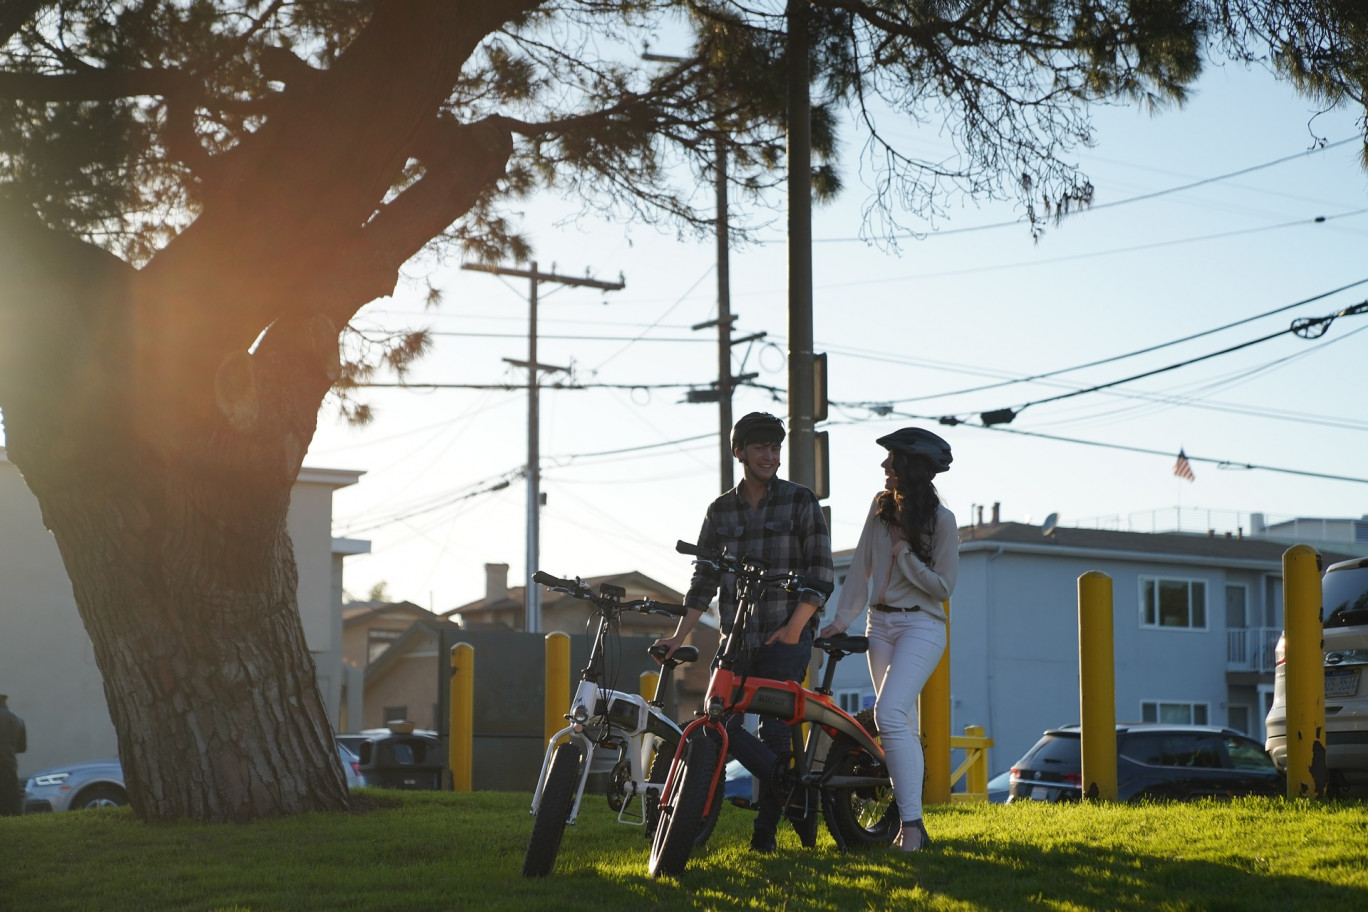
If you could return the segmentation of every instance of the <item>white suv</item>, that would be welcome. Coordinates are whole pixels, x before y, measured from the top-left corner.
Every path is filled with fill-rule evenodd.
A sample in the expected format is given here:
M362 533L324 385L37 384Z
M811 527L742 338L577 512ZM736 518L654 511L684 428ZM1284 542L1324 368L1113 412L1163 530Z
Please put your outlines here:
M1325 572L1322 585L1322 601L1326 731L1326 752L1329 794L1337 797L1368 796L1368 683L1363 679L1368 678L1368 557L1332 564ZM1274 700L1266 721L1266 748L1279 770L1287 771L1285 641L1280 637L1277 644Z

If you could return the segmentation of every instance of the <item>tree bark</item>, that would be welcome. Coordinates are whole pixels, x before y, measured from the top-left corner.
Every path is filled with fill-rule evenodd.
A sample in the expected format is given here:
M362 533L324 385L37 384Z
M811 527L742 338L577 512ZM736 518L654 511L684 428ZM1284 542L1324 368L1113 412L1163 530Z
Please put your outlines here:
M338 332L360 307L393 289L401 265L462 214L502 176L513 145L507 129L494 121L459 125L440 111L471 47L526 0L502 0L465 9L443 0L377 4L375 18L331 70L303 75L265 125L217 163L203 183L203 207L194 223L138 270L100 249L42 225L31 208L0 195L0 396L9 459L21 470L59 547L100 669L133 809L142 820L236 821L347 807L348 796L298 612L296 563L285 525L290 496L325 395L339 374ZM423 160L427 172L392 199L385 198L408 158Z

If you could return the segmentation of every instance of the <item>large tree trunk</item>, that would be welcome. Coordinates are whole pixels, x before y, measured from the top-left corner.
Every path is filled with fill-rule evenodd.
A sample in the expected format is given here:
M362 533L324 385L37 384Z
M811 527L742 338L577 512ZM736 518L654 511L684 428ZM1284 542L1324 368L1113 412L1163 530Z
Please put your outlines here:
M536 0L504 0L472 5L433 0L376 4L374 18L329 71L309 72L297 60L269 78L290 85L263 126L209 169L199 189L203 207L194 223L138 270L91 245L39 222L32 207L0 194L0 393L9 459L20 469L59 545L100 668L134 810L142 819L242 820L347 806L347 793L298 614L294 555L285 527L290 495L326 392L339 377L338 332L362 305L393 290L399 267L472 206L503 174L513 143L507 127L495 121L461 123L441 110L464 60L484 35ZM388 196L411 157L423 161L425 172L391 200Z
M280 319L255 351L217 354L206 344L195 359L180 350L161 360L160 327L139 318L147 309L138 271L93 248L42 229L11 210L0 224L20 230L21 245L0 251L0 272L9 279L3 299L43 305L1 310L0 373L8 456L23 474L59 547L101 672L134 813L144 819L230 821L346 807L348 796L298 613L296 564L286 525L290 496L323 396L336 375L337 331L327 319Z
M27 472L63 555L102 675L134 811L142 819L239 820L346 806L347 793L297 610L295 559L285 527L290 485L276 481L268 489L233 476L208 477L185 466L149 465L116 447L81 476L53 486Z

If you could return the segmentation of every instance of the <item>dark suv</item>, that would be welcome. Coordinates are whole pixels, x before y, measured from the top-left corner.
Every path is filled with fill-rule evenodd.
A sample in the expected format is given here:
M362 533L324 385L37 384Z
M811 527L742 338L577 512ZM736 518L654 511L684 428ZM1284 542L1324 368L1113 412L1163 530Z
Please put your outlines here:
M1246 795L1284 795L1286 782L1258 742L1232 730L1206 726L1145 723L1116 725L1118 798L1123 801L1225 798ZM1078 724L1047 730L1041 739L1010 770L1009 802L1032 800L1056 802L1082 799L1081 734Z
M1332 564L1324 573L1322 585L1326 765L1330 795L1340 797L1368 797L1368 686L1363 680L1368 664L1368 558L1359 558ZM1274 699L1265 722L1267 735L1266 747L1278 768L1286 770L1286 696L1285 641L1280 636L1276 648Z

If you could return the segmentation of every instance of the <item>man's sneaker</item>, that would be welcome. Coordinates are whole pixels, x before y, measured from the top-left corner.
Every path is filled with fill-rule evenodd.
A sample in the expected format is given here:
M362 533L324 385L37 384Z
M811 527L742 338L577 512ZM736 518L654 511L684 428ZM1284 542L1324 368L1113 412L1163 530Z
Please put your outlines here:
M764 829L756 827L753 831L750 845L752 850L759 853L767 854L775 852L777 847L775 830L769 829Z

